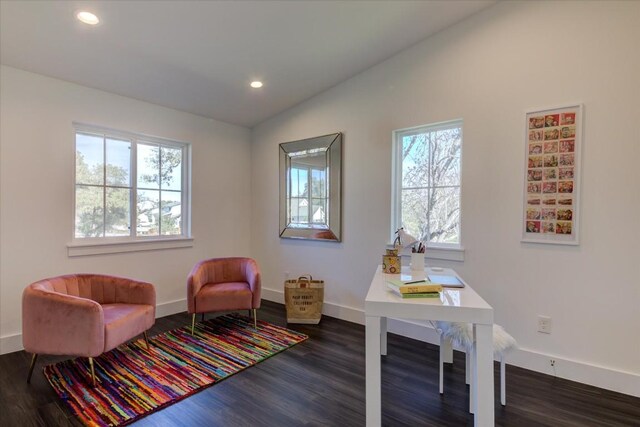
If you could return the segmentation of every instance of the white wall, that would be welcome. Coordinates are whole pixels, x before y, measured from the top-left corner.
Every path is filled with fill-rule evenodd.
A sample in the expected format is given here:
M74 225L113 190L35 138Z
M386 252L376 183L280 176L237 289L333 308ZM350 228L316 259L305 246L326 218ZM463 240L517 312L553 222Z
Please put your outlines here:
M24 287L34 281L59 274L83 272L115 274L141 279L155 284L160 314L186 310L186 277L197 260L216 256L249 255L249 233L250 181L247 171L250 160L250 133L248 129L169 109L58 80L2 66L0 72L0 335L1 353L21 349L21 295ZM192 232L195 239L191 248L68 258L66 245L72 238L73 210L74 135L72 121L81 122L178 140L192 143Z
M325 300L331 314L362 321L363 299L389 237L392 130L458 118L464 118L462 225L465 262L436 263L456 268L495 309L495 319L514 335L522 348L511 359L511 363L552 374L548 358L555 357L557 375L640 396L640 178L640 81L640 24L640 2L503 2L425 41L252 129L252 185L251 250L262 267L267 296L279 299L285 270L293 276L306 271L326 280ZM572 247L521 243L524 112L529 109L561 106L584 103L584 136L580 246ZM344 161L343 244L278 239L278 143L340 131L344 133ZM552 316L553 334L537 333L537 314ZM415 326L396 323L396 330L414 335Z

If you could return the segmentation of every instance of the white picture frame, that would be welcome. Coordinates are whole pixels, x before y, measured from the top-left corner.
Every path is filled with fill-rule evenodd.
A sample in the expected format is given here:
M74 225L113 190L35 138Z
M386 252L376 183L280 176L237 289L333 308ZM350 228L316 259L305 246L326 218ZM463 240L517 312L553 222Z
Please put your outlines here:
M583 142L583 108L581 103L563 107L531 110L525 113L523 202L521 230L521 242L569 245L579 245L581 155Z

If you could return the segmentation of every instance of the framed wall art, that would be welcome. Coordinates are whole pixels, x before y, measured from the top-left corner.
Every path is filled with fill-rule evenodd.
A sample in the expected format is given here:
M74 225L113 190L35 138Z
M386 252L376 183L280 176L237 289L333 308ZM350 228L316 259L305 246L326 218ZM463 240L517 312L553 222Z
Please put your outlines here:
M522 242L574 245L579 244L579 205L582 134L582 105L574 105L566 107L526 112L524 194L522 220Z

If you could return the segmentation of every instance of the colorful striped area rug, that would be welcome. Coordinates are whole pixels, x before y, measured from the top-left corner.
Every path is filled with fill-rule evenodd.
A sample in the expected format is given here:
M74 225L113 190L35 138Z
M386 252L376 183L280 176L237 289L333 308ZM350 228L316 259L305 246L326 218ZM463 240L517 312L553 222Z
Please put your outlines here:
M262 321L258 321L258 331L254 329L252 319L236 314L230 314L197 324L194 337L187 326L158 335L149 339L151 349L147 350L143 339L123 345L94 359L96 379L96 386L91 388L91 377L87 358L78 358L46 366L43 372L58 395L86 426L112 426L125 425L216 383L246 368L256 364L308 338L306 335Z

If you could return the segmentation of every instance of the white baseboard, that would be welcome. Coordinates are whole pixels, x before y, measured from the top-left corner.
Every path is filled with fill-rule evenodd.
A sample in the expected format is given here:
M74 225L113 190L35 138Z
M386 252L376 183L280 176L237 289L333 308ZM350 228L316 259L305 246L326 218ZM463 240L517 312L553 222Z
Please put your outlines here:
M508 354L507 364L558 377L633 396L640 397L640 375L634 373L620 371L609 368L547 354L524 348L519 348ZM395 319L390 319L388 323L388 331L393 333L433 344L439 345L439 338L437 333L427 322ZM365 323L364 310L325 301L323 305L323 314L362 325ZM284 295L283 291L262 288L262 297L267 300L284 304ZM550 359L555 360L555 368L550 365Z
M332 317L358 324L364 325L365 321L364 313L362 310L337 304L324 302L323 307L323 314ZM262 299L282 304L284 304L284 292L280 290L265 289L263 286L261 293Z
M187 311L187 302L185 298L177 300L159 304L156 307L156 318L163 317L182 312ZM22 337L22 333L7 335L0 337L0 355L23 350Z
M542 373L634 396L640 397L640 375L629 372L620 371L609 368L538 352L524 348L519 348L508 355L507 363L516 366ZM390 319L388 325L389 332L437 345L440 339L435 331L427 322ZM323 314L361 325L365 324L365 318L363 310L326 301L323 305ZM187 307L186 298L159 304L156 308L156 318L162 317L186 311ZM4 354L22 350L22 335L19 333L0 337L0 354ZM262 288L262 297L266 300L284 304L284 291ZM555 367L550 366L550 359L555 360Z
M4 354L22 350L23 349L22 340L22 333L7 335L0 337L0 354Z
M519 349L508 355L509 364L525 368L534 371L558 377L633 396L640 397L640 375L635 373L621 371L580 361L573 360L539 352L524 348ZM555 366L551 366L550 360L555 360Z
M156 318L166 317L167 316L187 311L187 302L186 298L172 301L159 304L156 307Z

